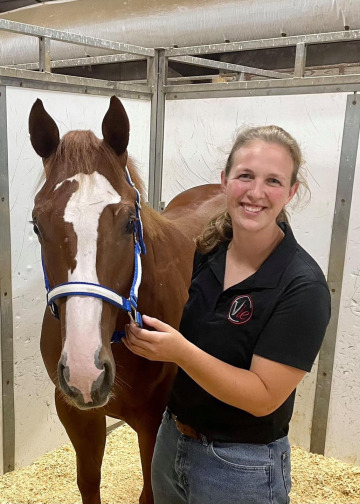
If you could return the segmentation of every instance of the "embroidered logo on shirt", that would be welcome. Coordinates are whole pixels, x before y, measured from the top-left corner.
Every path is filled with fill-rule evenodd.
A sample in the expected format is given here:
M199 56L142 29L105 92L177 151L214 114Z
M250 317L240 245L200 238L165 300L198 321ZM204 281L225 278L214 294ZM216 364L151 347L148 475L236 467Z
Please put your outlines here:
M238 296L232 301L228 315L228 320L235 324L243 324L247 322L251 319L253 312L253 301L249 295L241 295L243 296Z

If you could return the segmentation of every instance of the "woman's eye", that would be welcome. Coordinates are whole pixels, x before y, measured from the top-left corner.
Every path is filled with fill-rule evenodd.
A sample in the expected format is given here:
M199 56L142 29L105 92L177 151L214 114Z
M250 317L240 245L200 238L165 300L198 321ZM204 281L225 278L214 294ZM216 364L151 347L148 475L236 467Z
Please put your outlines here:
M242 174L240 174L238 178L243 179L248 179L250 178L250 174L246 173Z
M275 179L276 178L273 178L269 179L269 182L274 185L281 185L279 180Z

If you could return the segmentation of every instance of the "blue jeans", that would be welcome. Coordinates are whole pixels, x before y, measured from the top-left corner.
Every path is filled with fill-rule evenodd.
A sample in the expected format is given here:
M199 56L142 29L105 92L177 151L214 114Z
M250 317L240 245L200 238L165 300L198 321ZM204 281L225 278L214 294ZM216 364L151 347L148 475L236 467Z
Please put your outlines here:
M158 434L152 464L152 482L155 504L288 504L291 485L290 448L288 438L285 437L266 445L216 442L207 440L205 436L200 440L189 438L179 432L170 414L166 410Z

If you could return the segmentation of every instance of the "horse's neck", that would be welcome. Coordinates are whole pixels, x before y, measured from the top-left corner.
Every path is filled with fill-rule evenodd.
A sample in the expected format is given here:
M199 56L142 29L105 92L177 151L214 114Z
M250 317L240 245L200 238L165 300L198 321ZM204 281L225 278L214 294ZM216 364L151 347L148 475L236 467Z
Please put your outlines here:
M143 276L139 298L141 304L139 310L159 318L176 327L179 323L181 314L186 298L191 276L192 262L195 247L191 236L186 236L171 222L150 208L147 208L144 218L144 237L147 249L146 255L142 257Z

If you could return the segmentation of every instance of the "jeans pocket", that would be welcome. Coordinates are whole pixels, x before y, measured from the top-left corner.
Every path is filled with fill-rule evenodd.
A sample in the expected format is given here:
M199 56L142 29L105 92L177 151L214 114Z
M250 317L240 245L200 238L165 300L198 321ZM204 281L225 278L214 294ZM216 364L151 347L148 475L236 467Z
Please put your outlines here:
M210 443L209 447L213 456L223 463L243 469L253 471L257 469L269 471L270 469L269 452L266 445L249 445L241 443L226 443L222 442L220 443Z
M288 450L283 453L282 454L281 459L282 473L284 485L285 486L287 501L286 499L287 504L291 503L290 502L289 494L291 490L291 462L290 455L291 449L289 448Z
M257 504L271 504L271 464L269 458L269 451L265 445L261 446L251 445L236 443L217 443L209 443L208 450L211 460L207 470L212 471L221 487L222 500L220 499L213 502Z

